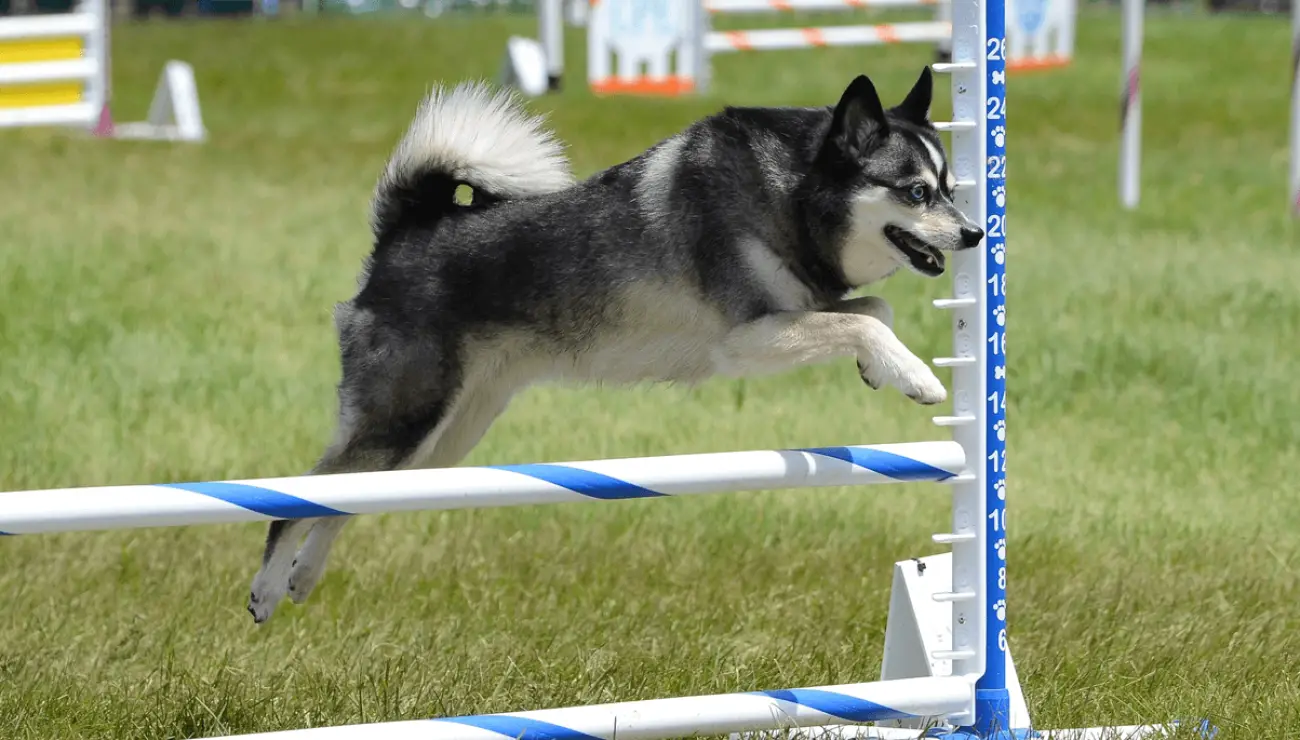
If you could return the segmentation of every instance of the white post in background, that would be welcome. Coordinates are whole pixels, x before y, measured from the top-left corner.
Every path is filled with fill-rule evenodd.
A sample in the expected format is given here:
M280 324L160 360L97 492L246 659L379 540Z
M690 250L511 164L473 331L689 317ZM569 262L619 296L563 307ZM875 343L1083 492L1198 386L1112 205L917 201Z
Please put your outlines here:
M111 97L110 40L109 36L111 19L106 0L82 0L76 8L76 12L90 12L96 21L96 29L85 37L83 51L86 57L93 59L99 70L99 74L91 77L85 85L83 98L86 103L92 106L96 117L95 131L103 135L111 135L111 119L106 120Z
M936 60L941 63L951 62L952 58L952 31L936 44ZM936 4L936 21L952 24L952 0L940 0Z
M1290 205L1293 216L1300 217L1300 0L1292 0L1292 29L1293 35L1292 58L1292 69L1293 75L1291 101L1290 145Z
M1140 73L1145 0L1122 0L1122 38L1123 74L1121 108L1121 131L1119 188L1121 204L1128 209L1133 209L1138 205L1140 190L1141 107Z
M537 0L539 34L547 66L547 90L554 91L559 89L564 66L563 26L564 20L564 0Z
M701 94L709 93L712 80L712 71L711 58L706 43L706 38L712 29L710 13L706 6L707 0L699 0L689 5L691 10L689 36L682 47L690 49L690 53L686 56L686 64L679 66L679 73L694 80L695 90Z
M565 4L566 14L566 21L570 26L585 28L587 24L587 20L590 8L589 0L568 0Z

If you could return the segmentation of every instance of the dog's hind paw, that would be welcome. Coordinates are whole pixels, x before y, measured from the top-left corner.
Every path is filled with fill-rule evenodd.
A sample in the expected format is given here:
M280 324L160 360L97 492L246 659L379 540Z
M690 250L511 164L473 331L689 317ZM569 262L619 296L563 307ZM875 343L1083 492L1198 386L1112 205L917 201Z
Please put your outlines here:
M284 578L275 578L270 574L259 571L253 582L250 591L247 609L252 616L256 624L262 624L269 619L286 594L287 590L287 585Z
M315 561L307 560L300 560L295 562L288 581L288 595L295 604L302 604L311 594L324 572L323 564Z
M283 599L284 593L282 589L279 593L267 591L260 592L251 590L247 610L253 617L255 624L263 624L270 618L279 602Z

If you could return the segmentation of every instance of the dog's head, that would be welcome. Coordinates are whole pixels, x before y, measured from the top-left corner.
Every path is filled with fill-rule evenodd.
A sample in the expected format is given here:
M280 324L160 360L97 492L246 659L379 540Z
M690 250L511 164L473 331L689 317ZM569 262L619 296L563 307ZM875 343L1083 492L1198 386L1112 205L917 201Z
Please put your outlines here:
M938 133L929 118L932 96L932 73L927 66L902 103L886 111L871 80L863 75L854 79L833 111L831 124L822 147L822 160L833 173L832 180L848 202L848 229L841 247L840 266L849 284L858 287L890 275L902 265L930 278L944 273L946 252L976 247L985 234L952 203L955 180Z

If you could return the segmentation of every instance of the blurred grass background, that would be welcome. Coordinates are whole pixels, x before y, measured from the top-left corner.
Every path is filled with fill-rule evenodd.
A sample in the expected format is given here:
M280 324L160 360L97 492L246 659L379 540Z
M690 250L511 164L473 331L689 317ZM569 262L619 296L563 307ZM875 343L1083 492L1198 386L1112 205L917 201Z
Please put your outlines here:
M1115 183L1119 32L1116 14L1089 8L1081 13L1076 64L1066 70L1015 75L1009 86L1011 643L1037 725L1046 729L1210 716L1222 738L1291 738L1300 722L1300 503L1294 493L1300 442L1298 243L1285 186L1289 32L1283 19L1150 13L1146 43L1144 200L1137 214L1118 210ZM243 609L265 528L240 525L5 538L0 553L0 736L7 738L171 738L861 680L877 676L893 561L934 551L927 539L949 516L943 487L911 484L862 490L780 491L683 500L364 517L348 528L320 588L303 608L287 604L260 630ZM162 63L176 57L194 64L211 141L201 146L86 140L47 130L0 131L0 490L280 475L305 471L331 434L337 362L330 308L351 294L368 243L367 200L384 160L430 83L495 75L507 35L533 33L528 16L446 17L430 23L380 18L132 24L115 27L113 68L118 119L142 118ZM866 391L848 360L764 380L710 382L698 388L536 389L519 398L467 462L500 463L939 438L928 413L895 393ZM712 96L679 100L596 99L583 90L582 34L569 33L568 88L529 106L548 113L583 175L627 158L724 104L832 104L855 73L870 73L886 99L900 99L931 54L926 46L719 56ZM895 305L899 335L923 357L948 348L947 316L927 308L949 285L902 274L880 291Z

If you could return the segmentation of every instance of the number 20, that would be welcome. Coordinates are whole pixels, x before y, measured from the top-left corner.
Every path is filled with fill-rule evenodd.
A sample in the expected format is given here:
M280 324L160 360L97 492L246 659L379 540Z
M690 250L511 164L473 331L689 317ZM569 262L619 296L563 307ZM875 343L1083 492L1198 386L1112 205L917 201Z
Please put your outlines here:
M988 220L989 223L988 238L1000 238L1004 236L1003 228L1004 226L1004 216L997 214L991 214Z
M996 61L1002 59L1003 51L1003 44L1002 39L996 38L990 38L987 42L988 50L987 59L991 61Z

